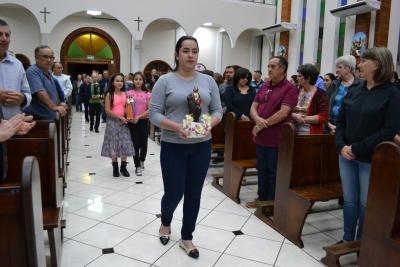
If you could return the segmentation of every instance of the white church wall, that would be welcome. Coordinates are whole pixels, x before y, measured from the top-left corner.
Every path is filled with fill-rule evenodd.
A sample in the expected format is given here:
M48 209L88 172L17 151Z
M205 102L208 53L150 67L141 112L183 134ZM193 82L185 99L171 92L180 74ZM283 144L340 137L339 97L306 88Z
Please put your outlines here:
M199 45L199 50L200 50L198 62L204 64L207 69L215 71L216 67L217 45L216 47L217 39L217 35L219 31L219 28L203 27L199 27L193 35L198 41Z
M222 72L226 66L231 65L239 65L250 70L251 53L253 38L253 34L251 31L247 31L242 33L238 39L234 48L230 48L230 40L228 36L224 34L222 54Z
M141 71L149 63L154 60L162 60L169 64L172 67L174 67L174 52L176 40L176 30L178 26L175 22L157 21L151 24L145 31L141 45Z
M39 25L35 17L28 10L20 8L4 7L4 6L0 8L0 18L5 20L10 26L11 32L11 41L9 49L11 51L14 53L19 53L23 54L29 58L32 64L35 62L34 57L34 48L40 44L40 34Z
M53 30L50 35L49 40L49 46L53 48L57 60L59 60L61 47L66 37L73 31L83 27L95 27L103 30L109 34L113 38L117 44L120 51L120 68L121 72L125 73L130 72L131 46L131 36L129 32L121 23L116 20L103 20L87 18L82 17L70 16L65 19L58 24Z

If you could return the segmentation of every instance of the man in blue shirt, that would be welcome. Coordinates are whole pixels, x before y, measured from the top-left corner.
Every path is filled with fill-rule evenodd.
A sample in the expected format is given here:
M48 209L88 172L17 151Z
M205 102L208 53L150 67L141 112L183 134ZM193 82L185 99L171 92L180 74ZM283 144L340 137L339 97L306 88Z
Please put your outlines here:
M31 99L31 93L23 66L20 61L13 56L8 50L10 42L11 31L8 24L3 20L0 19L0 106L4 119L9 119L22 112L22 108L30 105Z
M255 70L253 74L253 79L250 84L250 87L255 89L256 92L258 92L261 87L264 83L263 79L262 78L262 72L259 70Z
M27 69L27 77L31 90L33 96L32 101L30 106L24 109L26 113L34 116L34 119L43 120L54 120L56 115L55 112L59 112L61 116L66 116L66 106L61 104L60 101L55 82L50 72L54 59L54 54L52 50L49 46L43 45L35 48L35 57L36 63Z

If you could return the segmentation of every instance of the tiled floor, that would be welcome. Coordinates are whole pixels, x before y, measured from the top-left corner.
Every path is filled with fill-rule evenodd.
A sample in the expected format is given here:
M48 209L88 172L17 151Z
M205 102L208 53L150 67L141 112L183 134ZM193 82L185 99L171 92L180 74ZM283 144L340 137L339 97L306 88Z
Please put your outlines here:
M100 133L89 132L82 113L74 113L71 132L68 177L68 186L64 203L64 216L67 220L63 248L62 267L95 266L110 266L114 267L131 266L230 266L297 266L323 266L319 260L324 255L322 247L336 242L342 238L342 216L340 210L313 214L308 217L303 233L304 249L300 249L253 215L254 211L232 201L213 187L208 176L204 186L200 211L194 236L194 242L200 249L200 258L196 260L189 258L178 245L182 215L182 203L177 207L172 225L171 242L166 246L161 245L158 239L158 229L161 221L157 216L160 212L160 202L163 192L159 155L160 149L158 145L150 141L143 177L135 177L131 158L128 168L131 174L131 178L113 178L110 159L100 157L100 153L105 125L101 125ZM241 198L243 203L256 197L256 186L247 186L242 189ZM351 256L344 259L345 266L355 266L355 257ZM315 208L335 206L335 202L321 204ZM208 173L217 172L222 168L211 167ZM103 253L103 249L112 248L114 253ZM233 231L241 230L243 235L235 235Z

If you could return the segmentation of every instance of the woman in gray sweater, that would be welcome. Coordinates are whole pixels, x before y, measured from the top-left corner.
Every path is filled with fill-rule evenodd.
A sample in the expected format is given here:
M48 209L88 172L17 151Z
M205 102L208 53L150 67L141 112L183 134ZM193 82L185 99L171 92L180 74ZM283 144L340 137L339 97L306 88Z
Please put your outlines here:
M161 203L161 226L159 231L161 244L166 245L169 241L171 230L171 223L174 211L184 195L183 216L180 245L191 258L199 258L199 252L192 242L195 225L199 210L202 187L207 173L211 155L211 138L210 131L206 132L205 136L200 138L188 138L188 132L183 129L182 121L189 112L188 103L188 96L192 93L194 88L198 88L201 100L201 114L211 114L211 128L219 123L222 117L222 109L217 85L212 77L195 71L195 67L198 59L199 47L196 39L188 36L183 36L178 41L175 48L175 71L160 77L153 89L150 107L150 118L151 122L162 129L160 160L164 186L164 193Z

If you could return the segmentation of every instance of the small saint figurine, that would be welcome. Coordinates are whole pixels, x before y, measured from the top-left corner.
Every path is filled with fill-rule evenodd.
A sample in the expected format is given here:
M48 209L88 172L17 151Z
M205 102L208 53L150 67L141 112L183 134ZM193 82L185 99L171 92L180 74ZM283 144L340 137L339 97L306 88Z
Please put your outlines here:
M127 120L129 121L133 121L135 117L134 109L134 105L135 103L133 98L131 97L127 97L126 102L126 112Z
M201 105L202 101L200 95L198 87L194 87L194 88L192 93L188 95L187 100L188 102L189 114L192 114L194 123L195 122L200 122L201 111Z

